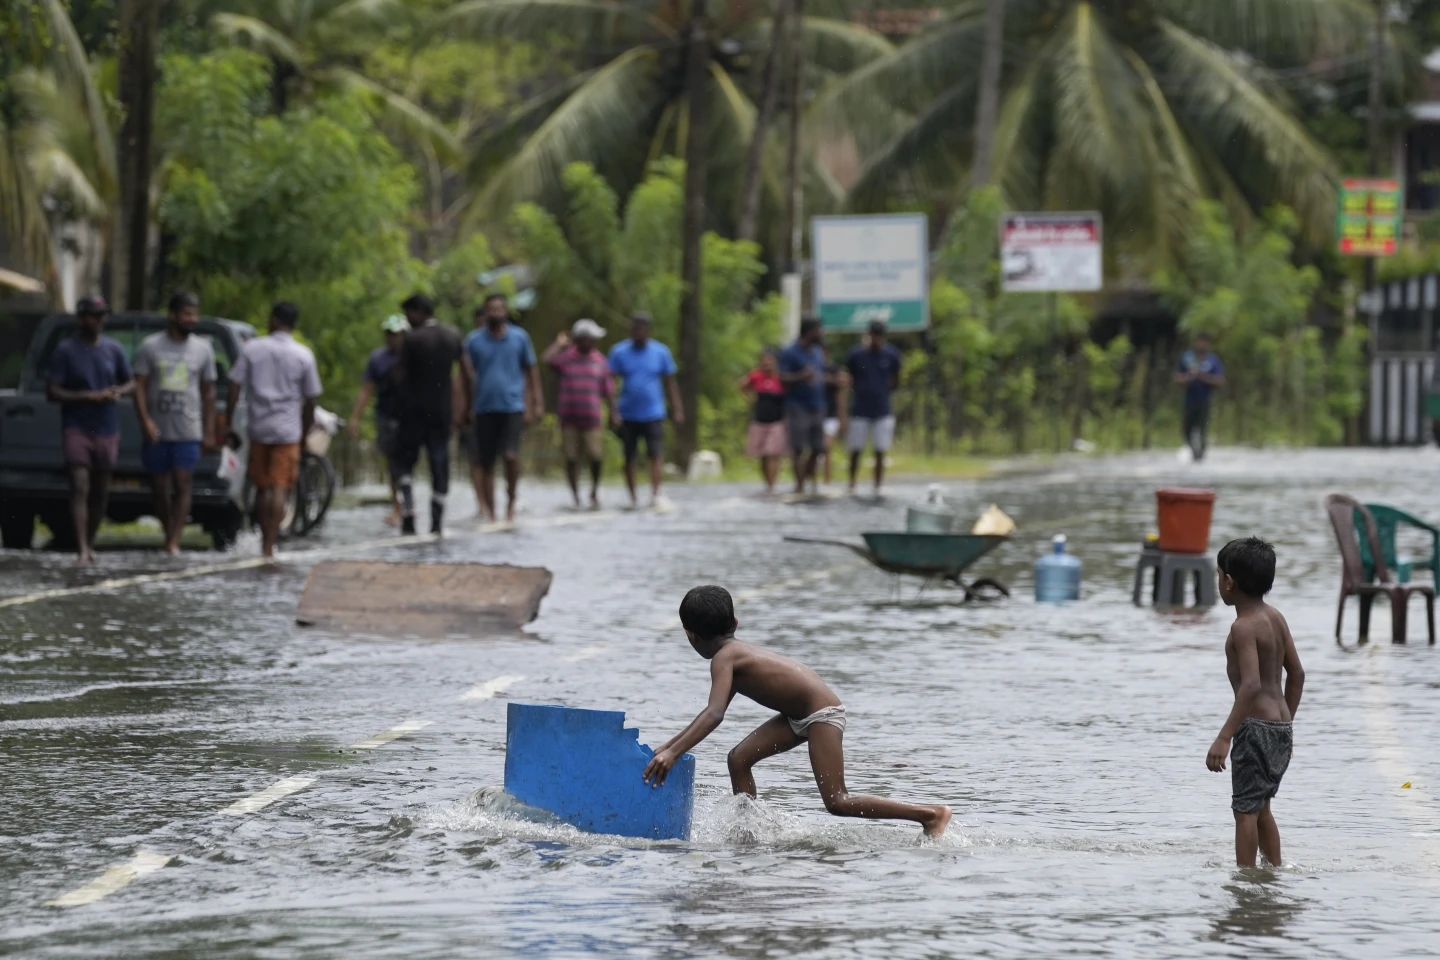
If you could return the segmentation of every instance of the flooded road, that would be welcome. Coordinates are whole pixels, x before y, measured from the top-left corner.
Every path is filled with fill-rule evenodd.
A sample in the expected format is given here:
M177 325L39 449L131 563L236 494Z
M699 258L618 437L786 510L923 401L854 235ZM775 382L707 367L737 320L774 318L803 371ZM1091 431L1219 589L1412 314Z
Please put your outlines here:
M360 555L385 560L506 562L550 567L556 583L525 635L459 643L358 639L312 632L292 622L310 559L0 607L0 955L23 957L472 957L476 956L935 957L1435 957L1440 946L1440 649L1423 644L1423 617L1412 611L1410 646L1388 644L1389 616L1377 607L1370 645L1355 649L1356 609L1349 607L1345 648L1332 639L1340 561L1319 501L1339 491L1440 519L1440 455L1430 451L1218 452L1203 466L1180 467L1169 453L1084 461L1047 473L946 484L951 499L970 517L995 501L1020 522L1019 536L973 570L1011 583L1014 600L961 608L952 588L897 582L838 549L782 542L782 535L842 536L903 526L903 504L923 499L924 487L897 485L883 505L840 499L806 506L757 501L746 486L675 488L673 514L565 515L559 488L529 485L529 513L514 533L455 533L441 544L375 547ZM667 740L703 707L709 672L679 632L674 611L687 588L715 581L735 592L742 636L804 660L836 688L851 712L845 740L850 789L954 805L956 818L943 842L922 842L914 826L837 820L823 812L803 751L759 765L759 803L730 798L724 753L768 714L737 699L721 729L699 748L694 840L651 844L532 824L472 795L503 780L506 699L622 710L648 743ZM1211 545L1254 533L1274 541L1280 561L1272 602L1288 617L1308 674L1292 765L1274 807L1289 865L1246 875L1234 870L1229 776L1207 773L1203 759L1232 702L1222 655L1230 612L1163 614L1129 605L1137 544L1154 523L1153 487L1178 481L1219 491ZM0 596L214 563L216 556L106 553L100 573L73 573L62 555L0 553ZM1030 563L1060 531L1084 563L1084 600L1062 608L1032 602ZM379 509L340 511L310 548L356 545L384 535Z

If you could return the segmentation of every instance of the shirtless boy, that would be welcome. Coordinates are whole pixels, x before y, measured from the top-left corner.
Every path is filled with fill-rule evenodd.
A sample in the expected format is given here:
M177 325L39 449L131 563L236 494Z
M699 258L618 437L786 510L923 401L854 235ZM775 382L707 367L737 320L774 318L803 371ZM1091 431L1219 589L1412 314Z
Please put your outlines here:
M1226 642L1227 672L1236 696L1232 710L1205 758L1210 771L1223 772L1227 753L1232 761L1232 784L1237 864L1242 867L1256 866L1257 847L1271 865L1281 866L1281 841L1270 807L1293 753L1292 720L1301 698L1305 674L1284 616L1262 600L1274 581L1275 554L1271 545L1254 537L1230 542L1217 555L1219 593L1225 604L1236 608L1236 618ZM1286 674L1282 690L1281 668Z
M712 686L706 708L680 733L661 746L641 775L653 786L660 786L677 760L721 725L731 699L738 693L778 712L728 753L727 762L734 792L756 796L752 767L761 760L792 749L808 741L812 768L826 809L835 816L909 820L920 824L928 837L942 836L951 818L951 808L941 805L917 805L871 796L850 794L845 785L842 736L845 728L845 709L836 695L808 666L736 639L737 625L731 595L718 585L692 588L680 605L680 617L692 648L711 663Z

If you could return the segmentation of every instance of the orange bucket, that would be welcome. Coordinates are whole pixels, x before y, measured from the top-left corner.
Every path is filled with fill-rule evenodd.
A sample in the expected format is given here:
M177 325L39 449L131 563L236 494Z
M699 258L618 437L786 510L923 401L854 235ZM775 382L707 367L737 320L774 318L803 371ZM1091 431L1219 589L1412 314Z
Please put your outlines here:
M1216 494L1211 490L1192 488L1161 488L1156 490L1159 548L1163 553L1202 554L1208 551L1209 533Z

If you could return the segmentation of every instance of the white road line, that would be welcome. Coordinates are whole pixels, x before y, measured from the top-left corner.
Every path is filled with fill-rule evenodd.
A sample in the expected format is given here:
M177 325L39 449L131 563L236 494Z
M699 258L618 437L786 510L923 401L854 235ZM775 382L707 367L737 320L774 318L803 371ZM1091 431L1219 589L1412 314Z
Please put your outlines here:
M505 675L493 679L473 687L460 696L459 701L482 701L489 700L509 689L510 687L523 681L526 677Z
M292 777L280 781L265 789L235 802L218 812L223 815L240 816L256 812L283 798L304 788L315 782L314 777Z
M374 749L414 732L421 730L431 725L433 721L413 720L408 720L388 730L351 745L349 749L365 750Z
M121 889L134 881L167 865L173 859L170 855L142 852L137 853L130 861L110 867L96 879L85 885L46 902L45 906L64 907L80 906L92 903Z
M562 662L567 663L574 663L583 661L599 655L605 651L606 647L598 645L590 645L571 655L562 658Z
M848 569L856 565L847 563L789 578L758 588L754 588L738 591L732 594L733 601L737 604L745 603L800 586L824 579L842 570ZM673 630L682 624L678 616L652 627L657 631Z

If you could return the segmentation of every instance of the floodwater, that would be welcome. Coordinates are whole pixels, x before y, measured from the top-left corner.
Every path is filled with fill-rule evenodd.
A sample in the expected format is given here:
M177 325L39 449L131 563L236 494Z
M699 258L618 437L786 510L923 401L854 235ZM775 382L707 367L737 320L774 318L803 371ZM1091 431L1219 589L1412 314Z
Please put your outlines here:
M0 955L31 957L886 957L1435 957L1440 945L1440 648L1426 646L1417 610L1409 646L1390 645L1388 616L1377 608L1371 645L1356 648L1353 602L1343 648L1332 638L1339 563L1320 498L1341 490L1438 518L1436 451L1221 452L1196 467L1157 453L1077 462L1052 471L948 485L949 496L969 515L996 501L1021 523L1019 537L974 569L1009 581L1013 600L961 608L952 589L894 580L838 549L781 542L782 534L841 536L902 525L904 502L923 499L924 485L897 486L883 505L840 499L805 506L757 501L746 486L674 488L675 513L610 514L560 524L561 490L533 484L519 531L476 535L463 520L443 544L372 549L365 557L545 564L556 576L540 617L521 637L427 643L323 635L292 624L309 560L68 596L0 609ZM954 805L955 818L944 841L923 843L915 826L831 819L820 804L803 751L760 765L758 803L730 798L723 754L766 714L738 699L719 731L699 747L694 839L654 844L536 824L472 795L503 780L506 699L624 710L647 742L666 740L703 706L709 674L673 622L685 589L716 581L737 592L741 635L803 659L834 685L851 711L846 743L850 789ZM1288 864L1279 871L1234 869L1228 776L1207 773L1203 757L1231 705L1222 654L1229 612L1161 613L1129 605L1136 545L1153 523L1153 486L1179 481L1219 490L1211 545L1254 532L1275 541L1281 565L1272 601L1288 616L1308 673L1293 762L1275 806ZM213 555L106 554L101 574L72 573L64 556L0 553L0 593L10 595L214 561ZM1061 608L1031 601L1030 562L1061 531L1085 564L1085 599ZM338 547L385 534L376 509L339 511L319 542ZM288 794L251 813L222 815L224 807L281 783ZM73 907L45 905L104 876L107 895ZM371 750L350 747L409 720L430 724Z

